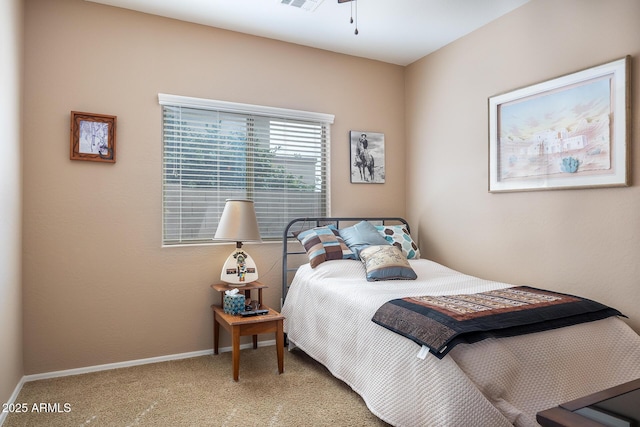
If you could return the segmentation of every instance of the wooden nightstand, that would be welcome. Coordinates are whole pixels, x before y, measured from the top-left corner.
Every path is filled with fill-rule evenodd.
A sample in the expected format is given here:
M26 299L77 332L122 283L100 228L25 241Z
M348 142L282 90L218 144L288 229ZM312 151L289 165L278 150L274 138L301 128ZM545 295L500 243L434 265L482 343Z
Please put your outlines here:
M233 380L238 382L239 376L240 346L240 336L253 335L253 348L257 349L257 335L265 333L275 333L276 337L276 348L279 374L284 372L284 341L283 324L284 316L263 304L262 303L262 289L268 287L258 282L253 282L239 289L245 292L245 297L250 297L251 290L258 289L259 295L260 308L269 310L268 314L246 317L224 313L222 306L215 304L211 306L213 314L213 351L214 355L218 355L219 345L219 333L221 324L230 334L232 341ZM215 284L210 286L215 290L220 291L224 296L224 290L232 289L225 284Z

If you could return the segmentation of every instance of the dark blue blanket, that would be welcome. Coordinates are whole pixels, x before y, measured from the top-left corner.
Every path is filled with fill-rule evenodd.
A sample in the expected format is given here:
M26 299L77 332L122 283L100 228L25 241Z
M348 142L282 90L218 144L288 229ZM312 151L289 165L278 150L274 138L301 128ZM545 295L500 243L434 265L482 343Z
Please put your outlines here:
M525 286L521 286L474 294L414 297L391 300L380 307L373 317L371 321L429 348L430 352L441 359L455 346L460 343L472 343L491 337L505 337L543 331L601 319L612 316L625 316L617 310L594 301L571 295L558 293Z

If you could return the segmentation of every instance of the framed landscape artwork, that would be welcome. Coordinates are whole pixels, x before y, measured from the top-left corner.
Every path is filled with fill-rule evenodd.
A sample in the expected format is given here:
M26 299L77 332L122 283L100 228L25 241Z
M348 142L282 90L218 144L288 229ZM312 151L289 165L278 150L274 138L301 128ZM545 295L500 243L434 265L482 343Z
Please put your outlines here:
M70 156L71 160L84 160L100 162L115 163L116 145L116 116L71 111L71 121Z
M628 144L630 116L629 56L615 61L548 81L489 98L489 192L583 188L629 185Z
M385 183L385 147L384 134L380 133L364 131L350 131L350 179L351 183Z

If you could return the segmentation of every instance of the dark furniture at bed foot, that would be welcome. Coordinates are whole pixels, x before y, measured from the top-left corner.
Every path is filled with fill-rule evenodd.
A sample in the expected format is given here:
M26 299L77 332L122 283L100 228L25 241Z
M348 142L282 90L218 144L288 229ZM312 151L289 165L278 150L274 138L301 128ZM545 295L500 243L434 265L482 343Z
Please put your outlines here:
M640 426L640 378L606 390L601 391L585 397L561 404L557 407L542 411L537 414L536 419L543 427L595 427L612 426L631 427Z

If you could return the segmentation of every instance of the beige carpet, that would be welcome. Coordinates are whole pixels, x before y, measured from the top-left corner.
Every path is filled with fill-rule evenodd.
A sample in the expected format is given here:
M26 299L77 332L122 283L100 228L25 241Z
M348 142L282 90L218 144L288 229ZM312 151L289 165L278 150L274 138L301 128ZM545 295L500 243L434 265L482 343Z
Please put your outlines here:
M285 352L285 372L278 376L275 347L241 350L240 381L236 383L232 379L230 353L132 367L25 383L15 403L27 403L28 413L10 413L2 427L27 426L264 426L383 426L387 425L370 413L362 399L345 384L331 376L326 369L300 351ZM41 403L50 404L47 408L61 411L57 413L32 411L34 402L38 408Z

